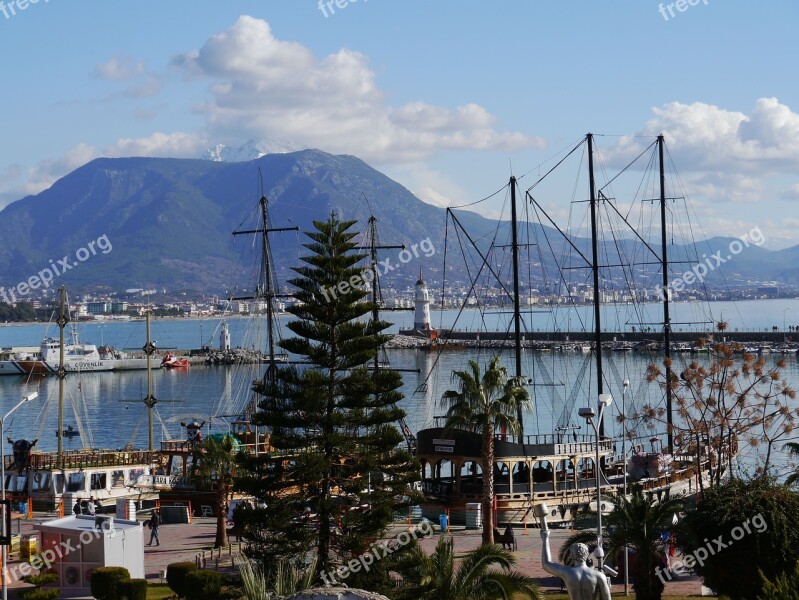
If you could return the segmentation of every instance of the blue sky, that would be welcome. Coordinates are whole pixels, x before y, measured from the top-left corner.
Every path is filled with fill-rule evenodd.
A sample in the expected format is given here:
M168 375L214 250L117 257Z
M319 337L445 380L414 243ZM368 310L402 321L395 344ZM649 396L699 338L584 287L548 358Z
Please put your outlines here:
M647 140L612 136L665 134L677 168L706 233L738 236L758 225L772 248L798 244L799 158L799 102L795 72L799 3L787 0L764 3L712 0L681 4L646 0L551 2L511 0L503 2L341 0L320 11L318 0L135 1L7 0L0 7L3 107L0 123L0 205L47 188L54 180L95 157L139 155L197 157L220 143L236 149L251 139L357 155L427 200L441 205L469 203L498 189L512 172L525 173L589 131L614 135L597 140L608 167L621 166ZM571 182L563 179L564 195L547 199L554 215L567 216ZM479 207L487 215L499 214L501 199Z

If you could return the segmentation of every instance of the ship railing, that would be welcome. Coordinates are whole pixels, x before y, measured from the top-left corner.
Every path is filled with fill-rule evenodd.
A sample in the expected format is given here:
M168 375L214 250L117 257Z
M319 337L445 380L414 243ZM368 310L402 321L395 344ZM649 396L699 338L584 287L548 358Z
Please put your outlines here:
M596 437L587 435L569 436L556 434L524 435L524 446L537 446L553 454L574 456L574 455L595 453L596 449ZM599 441L599 450L603 455L612 451L612 438L603 437ZM495 442L515 442L510 436L495 433Z
M30 467L35 470L45 470L79 468L92 468L135 465L140 464L152 464L158 459L158 452L142 450L76 450L62 452L60 458L58 452L30 453Z
M202 444L200 442L193 444L185 440L170 440L161 442L160 448L162 453L191 453L196 445ZM265 440L257 443L238 443L237 450L250 454L257 454L255 453L265 454L268 452L277 453Z

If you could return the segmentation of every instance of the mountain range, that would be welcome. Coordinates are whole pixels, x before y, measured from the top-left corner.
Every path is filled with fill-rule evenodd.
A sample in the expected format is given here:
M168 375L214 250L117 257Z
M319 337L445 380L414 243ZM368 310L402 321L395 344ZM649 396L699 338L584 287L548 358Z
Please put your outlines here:
M8 289L66 258L75 265L53 283L90 290L119 290L150 287L224 294L247 289L256 275L258 258L255 236L232 237L233 230L257 228L258 202L263 192L269 200L270 227L298 227L300 232L310 230L313 221L325 219L333 210L339 218L358 220L357 230L365 230L369 215L377 216L380 244L411 246L429 238L437 252L431 257L420 256L403 265L397 260L398 250L385 251L395 269L387 276L402 288L413 284L421 269L440 282L445 234L465 240L451 225L445 230L445 209L419 201L410 191L357 158L309 149L291 152L289 148L240 163L225 160L259 155L267 149L254 146L242 154L220 146L208 153L207 160L150 158L96 159L58 180L47 190L12 203L0 212L0 285ZM794 284L799 281L799 246L775 252L753 245L736 256L736 260L713 272L711 276ZM303 252L304 236L299 232L270 233L279 282L287 280ZM484 251L490 238L507 239L508 226L467 211L455 212L472 239L481 241ZM555 257L573 250L549 227L535 224L535 235L546 235ZM470 274L463 259L451 249L446 261L453 278L467 282ZM109 241L110 251L88 253L89 244L104 237ZM708 239L707 248L727 248L732 238ZM575 237L572 243L587 254L590 242ZM541 259L547 269L555 269L554 261Z

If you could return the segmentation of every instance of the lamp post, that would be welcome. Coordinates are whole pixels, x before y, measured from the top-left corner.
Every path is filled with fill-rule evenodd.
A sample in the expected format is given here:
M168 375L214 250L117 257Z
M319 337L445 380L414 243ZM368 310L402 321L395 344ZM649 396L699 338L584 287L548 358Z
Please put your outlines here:
M786 335L786 314L790 309L790 307L788 307L784 309L783 314L783 340L784 344L787 340Z
M595 552L595 557L597 558L599 571L603 570L604 551L603 546L602 517L601 492L600 463L600 442L599 433L601 426L605 408L611 404L613 400L611 394L599 394L598 400L599 410L599 414L596 422L594 422L595 410L591 407L580 408L578 411L579 416L585 418L594 430L596 435L595 442L595 463L597 510L597 548Z
M622 466L623 470L623 493L626 499L627 493L627 472L626 465L627 461L626 452L626 437L627 433L626 426L626 393L630 383L629 379L625 378L623 382L622 399L622 448L623 462ZM629 571L628 548L625 543L624 552L624 589L625 597L629 595Z
M21 406L29 401L38 398L38 392L34 392L22 398L22 400L0 419L0 475L1 489L0 493L3 503L3 511L9 509L5 506L6 494L5 467L4 440L4 425L9 416L17 410ZM2 600L7 600L6 570L7 554L7 549L5 544L3 544L1 550L0 578L2 579ZM1 527L5 530L5 526L7 522L4 513ZM10 536L10 531L3 531L5 536Z

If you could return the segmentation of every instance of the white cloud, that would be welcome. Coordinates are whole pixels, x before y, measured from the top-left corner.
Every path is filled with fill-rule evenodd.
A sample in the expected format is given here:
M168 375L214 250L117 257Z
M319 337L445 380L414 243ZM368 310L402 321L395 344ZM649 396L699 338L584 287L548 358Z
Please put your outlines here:
M129 56L117 55L105 63L99 63L94 67L93 74L96 78L114 81L127 81L139 76L145 72L145 66L143 62L135 62L133 58Z
M371 162L389 163L420 161L444 150L498 150L510 152L544 145L543 140L518 132L505 132L496 130L496 118L481 106L471 103L452 108L431 105L420 101L397 107L390 107L364 54L344 48L320 59L302 44L277 39L266 21L242 15L231 28L210 38L201 49L176 57L172 62L189 76L209 80L210 100L197 109L207 118L208 136L213 139L279 138L337 153L355 154Z
M781 195L782 199L794 201L792 200L799 200L799 184L795 184L784 190Z
M183 158L196 157L205 149L207 142L201 135L179 132L168 134L156 132L148 136L141 138L122 138L104 149L101 155L107 157L129 157L134 156Z
M108 99L112 100L120 96L131 98L143 98L155 96L163 87L163 77L148 71L143 61L136 61L130 56L116 55L107 62L96 64L92 73L95 78L115 83L124 83L129 84L121 90L111 95Z
M764 170L775 172L794 172L799 166L799 115L775 98L759 98L749 115L700 102L689 104L674 102L652 109L655 116L634 136L622 137L615 146L605 151L605 157L608 162L617 166L623 165L641 152L654 136L663 133L672 155L676 157L680 171L706 171L719 170L762 174ZM650 137L643 140L639 136Z

